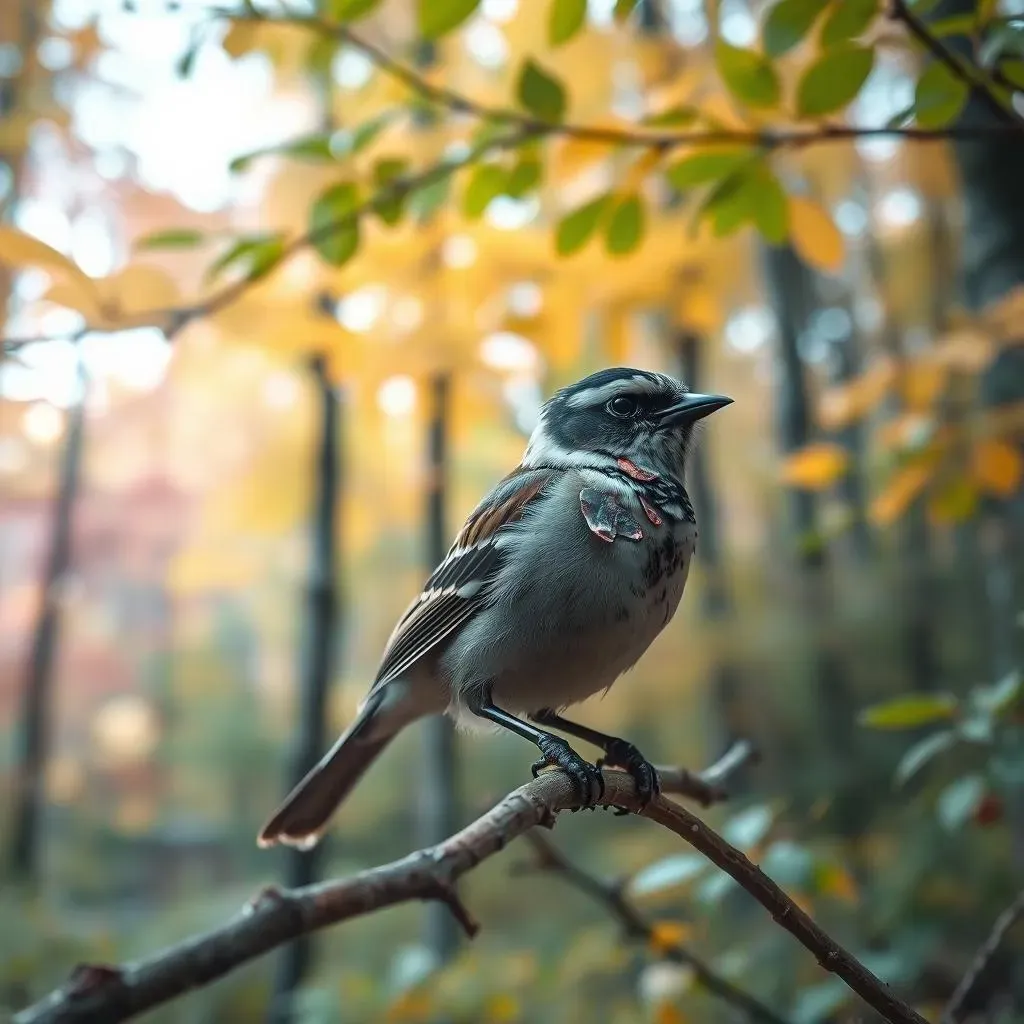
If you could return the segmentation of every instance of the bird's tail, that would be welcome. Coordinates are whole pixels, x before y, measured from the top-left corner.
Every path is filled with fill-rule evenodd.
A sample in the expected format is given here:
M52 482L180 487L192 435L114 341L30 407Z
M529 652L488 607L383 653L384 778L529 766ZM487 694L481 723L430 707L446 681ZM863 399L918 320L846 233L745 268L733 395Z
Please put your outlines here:
M355 720L322 759L299 783L286 798L261 831L257 840L259 846L268 847L279 843L301 849L308 849L316 845L332 815L372 763L383 751L405 722L395 722L390 728L374 718L381 701L378 694L368 700Z

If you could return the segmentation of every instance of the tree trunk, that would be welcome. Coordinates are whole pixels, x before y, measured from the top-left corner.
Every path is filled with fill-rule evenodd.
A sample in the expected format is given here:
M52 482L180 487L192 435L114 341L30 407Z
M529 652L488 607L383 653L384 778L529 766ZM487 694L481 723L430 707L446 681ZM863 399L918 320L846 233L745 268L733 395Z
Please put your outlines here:
M325 359L319 355L311 360L311 371L315 379L320 405L320 424L315 467L316 486L301 662L299 732L288 776L287 790L297 784L321 757L326 743L327 696L336 658L336 637L339 608L337 581L339 569L335 536L341 475L339 430L340 402L327 374ZM280 955L270 1019L279 1023L294 1019L294 995L308 971L311 959L311 938L307 936L288 944ZM306 886L317 880L326 842L306 851L285 849L285 884L290 887Z
M51 719L55 664L58 650L62 591L71 562L73 514L80 483L85 411L86 378L79 353L79 395L68 411L54 511L50 547L43 578L40 608L33 634L30 657L18 718L17 734L21 745L16 768L15 804L11 829L10 864L13 877L18 884L34 888L40 883L42 863L41 833L45 806L45 779L51 744Z
M421 762L418 809L419 813L419 846L431 846L454 834L459 824L457 783L456 737L453 722L446 716L432 716L423 723L423 752ZM428 432L428 462L426 522L426 557L431 571L442 561L449 546L446 520L448 460L448 422L451 388L451 381L448 373L440 373L431 380L431 416ZM424 942L441 964L449 961L459 946L459 933L454 918L445 906L435 901L425 905Z

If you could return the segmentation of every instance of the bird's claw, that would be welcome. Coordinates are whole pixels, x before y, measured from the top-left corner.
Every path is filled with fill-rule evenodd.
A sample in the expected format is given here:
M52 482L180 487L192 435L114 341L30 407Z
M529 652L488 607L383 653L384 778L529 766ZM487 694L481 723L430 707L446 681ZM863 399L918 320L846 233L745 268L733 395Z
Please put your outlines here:
M568 775L572 780L582 807L593 809L604 794L604 780L599 769L585 760L561 737L547 736L537 744L543 756L531 765L534 778L545 766L557 767Z
M604 756L596 762L597 767L612 766L625 770L633 779L636 785L637 795L642 809L653 799L660 794L660 785L656 771L633 744L621 739L614 739L606 748ZM619 816L630 813L627 809L619 808L615 813Z

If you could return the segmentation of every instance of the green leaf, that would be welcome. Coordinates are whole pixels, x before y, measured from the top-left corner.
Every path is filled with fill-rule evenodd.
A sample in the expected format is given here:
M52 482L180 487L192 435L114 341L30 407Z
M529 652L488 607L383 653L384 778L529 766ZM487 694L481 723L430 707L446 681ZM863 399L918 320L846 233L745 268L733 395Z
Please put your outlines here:
M937 805L938 817L947 830L954 831L963 825L972 815L986 793L986 781L978 774L963 777L946 787L939 796Z
M243 276L249 280L255 280L263 276L277 264L282 254L284 246L283 234L275 233L260 233L239 237L207 270L205 276L207 282L212 282L230 267L239 266L243 267Z
M477 10L480 0L418 0L418 24L419 34L425 39L437 39L456 28L464 22Z
M566 106L565 90L558 78L550 74L536 62L529 57L524 63L520 72L517 87L517 96L523 107L542 120L556 123L561 121L564 117Z
M857 95L871 72L874 62L874 52L873 48L845 45L826 52L804 71L797 86L796 104L798 115L808 117L818 117L836 112L846 107Z
M936 129L947 126L958 118L968 98L969 89L966 83L955 75L945 64L935 61L926 68L917 82L915 93L915 114L918 125L924 128Z
M733 46L719 39L715 46L716 65L726 87L736 98L752 107L771 107L778 104L781 93L781 86L778 74L769 60L756 51Z
M556 232L556 252L563 257L581 250L594 234L611 204L612 196L606 193L568 213L558 224Z
M971 695L971 700L974 705L986 713L993 716L998 715L1012 707L1017 701L1021 694L1023 680L1019 672L1011 671L998 682L990 686L980 686L975 688Z
M394 119L394 113L389 111L381 114L374 118L352 129L342 129L331 137L331 152L333 156L339 159L357 154L368 146Z
M961 35L966 36L973 36L977 24L975 14L969 13L938 19L929 23L928 28L932 35L939 38Z
M942 721L951 721L955 716L959 705L956 697L949 694L922 694L904 696L864 709L858 717L859 724L878 729L907 729Z
M902 786L936 756L955 746L958 737L953 730L943 730L931 734L914 743L904 754L898 763L895 774L896 786Z
M706 197L697 214L698 219L710 219L714 235L718 237L728 236L747 223L753 223L765 238L776 243L784 240L788 233L788 203L778 179L763 161L748 161L720 180Z
M638 194L633 193L622 198L613 209L606 227L605 236L606 249L611 255L618 256L626 255L635 250L642 240L645 227L645 214L643 202Z
M722 836L731 844L745 850L754 847L766 837L773 823L774 813L767 804L757 804L743 810L727 821L721 831Z
M613 15L615 21L620 24L628 19L634 9L638 6L639 0L616 0Z
M770 10L765 20L762 32L763 45L767 55L776 57L783 55L801 43L807 35L817 18L828 4L828 0L780 0Z
M686 104L681 104L659 113L646 116L641 122L644 126L655 127L684 127L694 124L700 116L700 111L696 107Z
M673 187L681 191L718 181L741 166L749 162L757 155L757 150L747 147L718 150L701 151L686 157L667 168L665 172L666 178Z
M360 233L358 218L354 215L359 203L359 190L355 184L347 182L332 186L323 192L314 202L310 212L309 230L313 237L312 244L323 260L333 266L342 266L355 255L359 247Z
M190 78L202 41L193 39L182 55L178 59L175 64L175 72L179 78Z
M376 189L382 193L374 200L374 210L384 223L393 226L400 222L407 197L407 191L399 188L396 184L406 172L407 162L404 158L384 158L376 162L373 172L373 178Z
M999 71L1008 82L1017 89L1024 90L1024 61L1020 60L1006 60L999 63Z
M164 249L184 249L193 248L202 244L206 239L205 234L193 229L169 229L152 233L137 240L134 244L135 250L142 251Z
M510 173L498 163L487 163L480 165L474 169L464 192L462 206L464 216L470 220L478 219L485 211L493 199L504 191Z
M785 887L805 888L813 877L814 857L808 849L788 839L773 841L765 851L759 862L759 867L778 884Z
M789 233L789 206L786 194L776 175L766 166L761 165L752 173L747 189L749 194L747 201L752 204L754 212L753 218L759 232L769 243L777 245L785 241Z
M543 174L543 166L540 160L533 156L522 155L510 174L504 190L506 194L515 199L520 199L536 189L541 182Z
M1024 23L1018 21L1002 24L992 30L983 41L979 53L979 62L986 67L991 67L1001 56L1010 55L1017 57L1024 57Z
M587 0L552 0L549 11L548 30L548 38L551 46L558 46L565 43L578 33L586 21L587 7Z
M445 175L417 189L410 198L410 210L417 219L424 222L429 220L446 201L451 189L451 175Z
M703 873L709 866L709 862L701 856L694 854L679 854L667 857L643 868L632 878L629 884L630 893L635 896L650 895L685 884Z
M369 14L380 4L381 0L329 0L326 6L326 11L335 21L343 23L354 21Z
M863 34L879 14L880 0L840 0L833 8L823 25L820 36L820 43L823 48L830 48L844 43Z
M332 136L328 133L318 133L289 140L280 144L251 151L236 157L229 163L229 170L233 173L239 173L247 169L252 162L263 156L283 156L311 162L330 162L336 158L332 150Z

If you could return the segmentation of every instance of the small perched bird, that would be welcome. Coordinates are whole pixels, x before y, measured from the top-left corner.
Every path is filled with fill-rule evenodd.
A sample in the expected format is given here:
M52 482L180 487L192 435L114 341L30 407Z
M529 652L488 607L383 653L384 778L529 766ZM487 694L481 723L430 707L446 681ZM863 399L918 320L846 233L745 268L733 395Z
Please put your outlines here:
M398 622L386 646L377 675L352 724L285 800L257 837L261 847L281 843L305 849L316 844L333 813L373 761L402 728L420 717L447 711L461 724L485 721L534 742L541 755L532 772L551 764L571 775L584 806L594 806L603 794L602 763L630 772L645 803L657 793L657 773L632 744L565 719L558 712L608 687L640 658L675 613L685 585L697 535L694 512L683 485L685 459L696 421L733 401L723 396L693 393L670 376L628 368L604 369L556 393L544 406L520 465L492 489L467 519L446 556ZM603 748L604 758L591 765L551 728Z

